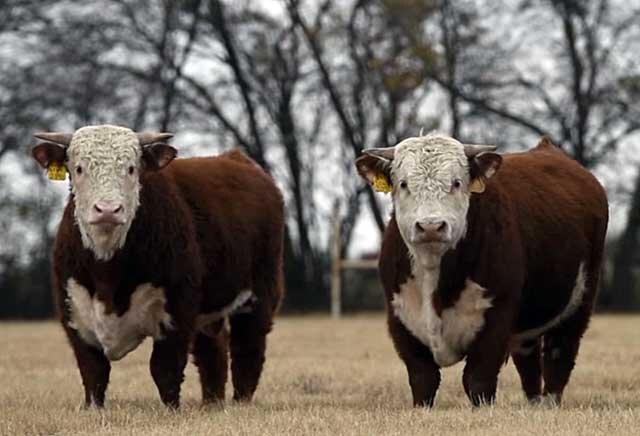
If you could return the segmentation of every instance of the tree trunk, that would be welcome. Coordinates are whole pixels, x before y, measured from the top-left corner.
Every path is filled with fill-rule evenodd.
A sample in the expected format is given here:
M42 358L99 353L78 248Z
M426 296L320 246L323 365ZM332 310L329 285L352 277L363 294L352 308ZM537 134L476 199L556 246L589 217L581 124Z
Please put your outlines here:
M611 310L629 311L638 308L638 300L636 297L636 283L634 271L636 255L639 249L640 237L640 170L636 179L633 193L626 227L619 239L614 257L613 276L608 291Z

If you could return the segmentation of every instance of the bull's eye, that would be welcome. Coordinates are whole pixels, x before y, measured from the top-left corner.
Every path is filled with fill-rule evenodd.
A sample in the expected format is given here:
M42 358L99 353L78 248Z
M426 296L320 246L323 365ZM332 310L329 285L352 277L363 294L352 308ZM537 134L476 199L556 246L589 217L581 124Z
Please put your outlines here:
M407 186L407 182L403 180L404 181L401 181L399 185L401 189L406 189L408 185Z
M83 170L81 166L77 166L75 170L75 171L77 175L81 175L83 172Z
M128 170L128 174L131 175L133 175L135 170L135 167L133 166L129 166Z
M452 183L452 188L455 190L460 188L462 184L461 180L459 179L455 179Z

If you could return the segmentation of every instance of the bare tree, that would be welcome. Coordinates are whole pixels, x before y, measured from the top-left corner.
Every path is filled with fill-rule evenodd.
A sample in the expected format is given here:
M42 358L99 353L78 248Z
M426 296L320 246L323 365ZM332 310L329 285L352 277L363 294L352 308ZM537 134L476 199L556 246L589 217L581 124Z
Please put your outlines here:
M539 20L550 19L549 24L562 30L543 34L537 29L531 32L541 47L550 47L548 61L557 65L553 71L539 71L537 76L530 74L526 67L516 68L512 61L510 72L493 73L501 79L486 80L486 76L456 83L439 71L429 71L429 77L443 87L447 92L474 107L479 115L488 114L507 124L514 125L536 136L548 135L584 166L593 167L618 146L621 140L640 128L638 120L638 103L618 92L620 83L633 71L633 65L628 62L611 62L613 56L632 48L633 40L630 35L639 32L634 25L640 18L640 7L622 14L616 12L611 0L599 0L595 2L577 2L570 0L542 0L535 2L523 2L518 13L529 12ZM472 45L476 55L502 48L494 43L490 45ZM524 45L525 41L517 41L511 45ZM510 49L511 56L516 57L518 53ZM522 64L529 65L525 60Z
M367 146L391 146L404 136L417 133L420 127L429 126L430 120L418 120L418 110L426 94L420 85L424 79L422 67L409 52L412 48L409 41L400 28L404 27L415 29L432 10L429 2L394 1L390 0L381 2L355 1L348 4L325 1L315 10L315 17L302 15L300 1L286 0L287 12L306 43L316 66L319 85L326 96L343 140L344 173L349 175L344 187L342 242L342 252L346 251L351 241L352 232L360 212L360 198L364 196L378 228L382 231L387 223L373 191L354 174L351 162ZM346 61L336 62L332 57L336 46L347 56ZM412 13L403 13L410 8ZM397 10L404 11L396 15Z
M423 129L448 127L453 135L481 140L492 135L502 144L523 143L547 133L577 160L592 168L619 148L619 144L639 129L638 60L629 54L638 53L640 7L618 8L618 0L579 2L571 0L532 0L513 2L382 0L321 1L281 0L275 13L259 2L236 2L220 0L117 0L76 2L64 0L6 0L0 6L0 164L17 157L25 173L40 176L26 155L25 143L35 129L71 129L85 124L108 123L200 134L215 151L239 145L278 180L287 201L286 253L290 308L326 305L327 251L333 204L340 205L343 253L352 243L354 225L368 207L379 230L384 228L386 217L377 195L354 174L352 161L365 147L391 145ZM13 200L3 206L3 225L19 236L13 217L24 210L25 233L40 235L41 244L2 252L0 264L15 272L11 283L28 283L19 260L32 255L34 268L44 264L37 254L49 250L51 213L56 206L15 197L10 182L2 185L2 195ZM629 222L616 255L612 301L620 308L632 304L636 259L627 253L638 251L640 202L632 201ZM494 25L498 20L509 21L509 26Z
M358 107L359 99L356 103L356 110L358 123L351 117L331 73L330 69L325 60L321 43L317 36L322 34L320 27L325 13L331 9L332 5L331 1L324 2L315 21L315 28L311 29L299 12L299 2L295 0L287 0L287 7L290 19L301 31L309 47L313 57L317 65L322 85L328 94L331 105L337 117L345 141L351 149L354 155L358 155L362 150L366 142L364 135L366 130L362 108ZM385 223L373 192L370 188L366 188L367 199L376 223L379 229L384 229ZM351 95L356 97L360 97L363 84L363 67L356 61L356 70L355 81ZM355 7L359 7L363 2L358 2Z

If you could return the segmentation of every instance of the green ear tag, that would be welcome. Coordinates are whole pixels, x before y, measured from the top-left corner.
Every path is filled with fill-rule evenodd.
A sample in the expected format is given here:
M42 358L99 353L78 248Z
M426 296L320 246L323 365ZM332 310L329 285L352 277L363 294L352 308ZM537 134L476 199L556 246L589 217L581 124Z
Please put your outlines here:
M375 191L384 193L388 193L392 192L392 186L389 180L385 175L381 174L375 174L373 181L373 187Z
M59 162L53 162L47 167L48 174L48 178L51 180L61 181L66 179L67 171L65 165Z

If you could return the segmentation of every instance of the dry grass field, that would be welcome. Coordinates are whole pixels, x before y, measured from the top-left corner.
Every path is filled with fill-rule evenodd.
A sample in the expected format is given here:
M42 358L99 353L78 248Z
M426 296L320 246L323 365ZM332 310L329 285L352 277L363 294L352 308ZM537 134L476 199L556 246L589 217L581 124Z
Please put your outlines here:
M435 408L429 411L412 409L404 368L393 350L382 316L359 316L338 321L323 317L280 318L272 335L265 371L254 404L238 405L228 402L222 407L200 408L199 387L194 366L189 364L183 389L183 406L177 413L167 410L161 405L148 371L149 342L114 366L105 411L81 410L82 391L79 376L70 350L58 325L51 323L0 323L0 435L250 435L411 435L415 434L452 435L640 435L640 316L597 316L587 335L562 407L555 409L527 405L520 390L514 367L510 362L501 373L498 401L495 406L472 411L462 389L460 378L462 364L443 371L444 379Z

